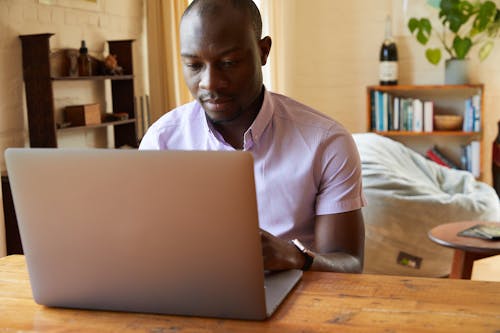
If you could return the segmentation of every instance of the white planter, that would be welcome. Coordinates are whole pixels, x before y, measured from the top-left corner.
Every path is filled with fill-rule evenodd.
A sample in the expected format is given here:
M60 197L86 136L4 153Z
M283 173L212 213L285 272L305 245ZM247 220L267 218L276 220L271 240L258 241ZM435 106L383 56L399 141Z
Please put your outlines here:
M469 84L468 75L468 60L456 59L447 59L445 63L445 84Z

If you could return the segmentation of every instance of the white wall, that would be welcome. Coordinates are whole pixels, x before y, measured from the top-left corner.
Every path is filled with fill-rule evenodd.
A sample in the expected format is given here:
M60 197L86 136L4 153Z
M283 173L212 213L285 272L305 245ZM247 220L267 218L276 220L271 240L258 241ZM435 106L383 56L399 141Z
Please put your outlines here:
M281 64L287 82L281 91L328 114L341 122L352 132L366 132L366 85L378 84L378 63L379 49L384 36L386 15L391 13L394 20L394 32L399 34L396 38L399 53L400 75L399 84L442 84L444 80L444 65L435 66L428 63L424 56L424 48L411 36L406 32L402 7L404 0L352 0L348 1L326 0L285 0L282 15L287 35L284 41L275 40L274 45L281 43L286 55L285 63ZM471 83L485 83L484 151L483 158L485 181L491 184L491 146L497 131L496 123L500 118L500 39L498 39L493 52L487 60L480 64L474 60L471 72ZM425 0L409 0L410 10L425 5ZM500 0L495 1L500 5Z

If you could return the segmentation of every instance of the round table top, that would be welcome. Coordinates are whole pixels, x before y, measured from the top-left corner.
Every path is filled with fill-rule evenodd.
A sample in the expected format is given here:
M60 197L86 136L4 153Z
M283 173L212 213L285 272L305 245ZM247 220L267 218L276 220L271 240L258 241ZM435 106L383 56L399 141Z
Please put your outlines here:
M496 254L500 254L500 240L485 240L478 238L472 237L458 236L457 233L478 224L492 224L499 225L500 223L496 222L468 221L461 221L463 222L458 222L443 224L436 227L429 231L428 236L432 241L444 246L471 252L475 252Z

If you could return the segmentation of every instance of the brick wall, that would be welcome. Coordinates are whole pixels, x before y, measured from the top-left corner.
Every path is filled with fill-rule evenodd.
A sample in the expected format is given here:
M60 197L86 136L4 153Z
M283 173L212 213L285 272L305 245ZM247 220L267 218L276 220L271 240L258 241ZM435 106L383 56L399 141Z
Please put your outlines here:
M76 0L0 0L0 166L0 170L5 170L3 154L4 148L28 145L27 124L25 113L21 55L21 44L18 36L22 34L51 33L55 34L50 41L52 50L63 48L79 48L81 40L85 38L90 54L101 57L105 51L105 40L124 39L135 39L134 48L134 70L136 75L135 88L137 96L146 94L145 74L143 62L145 47L145 35L143 31L143 0L99 0L95 3ZM60 107L69 103L91 102L96 99L109 107L110 101L103 92L107 90L103 83L90 83L91 90L88 83L70 83L54 82L55 100L57 118L60 117ZM106 129L66 135L59 138L60 146L87 145L106 145L107 136ZM67 84L72 86L66 89Z

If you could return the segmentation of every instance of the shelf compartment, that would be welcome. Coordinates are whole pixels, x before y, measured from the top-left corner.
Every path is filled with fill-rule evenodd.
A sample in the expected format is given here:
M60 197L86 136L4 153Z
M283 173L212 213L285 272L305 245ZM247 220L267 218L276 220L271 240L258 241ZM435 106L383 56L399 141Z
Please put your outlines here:
M114 121L108 122L103 122L99 124L88 125L82 126L71 126L60 128L57 129L58 132L64 132L74 130L91 129L104 127L111 126L115 126L133 123L137 122L136 121L136 119L127 119L125 120Z
M480 132L475 132L453 131L442 131L424 132L402 131L370 131L379 135L388 136L451 136L470 137L474 137L482 135Z
M96 81L111 80L132 80L134 79L134 75L96 75L94 76L77 76L73 77L67 76L61 76L51 77L51 80L56 81L79 81L92 80Z

